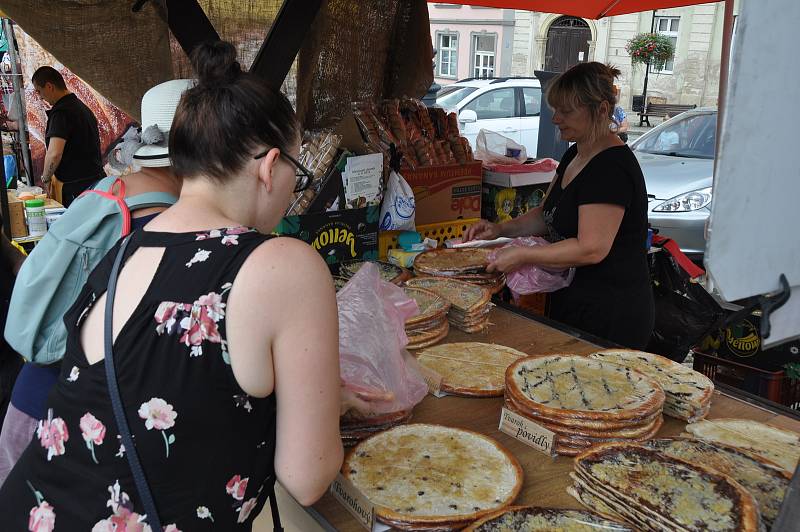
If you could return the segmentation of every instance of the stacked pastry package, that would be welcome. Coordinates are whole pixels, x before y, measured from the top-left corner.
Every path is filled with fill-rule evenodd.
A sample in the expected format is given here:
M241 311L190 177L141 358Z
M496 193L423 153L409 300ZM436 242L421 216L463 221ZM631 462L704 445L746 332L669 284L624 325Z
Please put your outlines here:
M415 301L419 309L419 314L405 321L405 331L408 337L407 349L411 350L424 348L436 344L447 336L449 329L449 323L447 315L451 307L450 302L430 290L406 286L404 288L406 295Z
M491 292L480 286L462 281L440 277L426 276L412 278L405 282L406 286L430 290L449 302L451 306L447 315L450 324L463 331L469 333L481 332L487 328L489 324L488 320L491 307Z
M688 367L661 356L650 353L632 350L616 349L609 349L589 355L593 358L616 364L642 373L656 380L662 387L665 393L664 414L676 418L691 422L695 422L705 418L710 409L714 388L713 382L706 376Z
M490 261L489 257L490 251L485 249L462 248L454 249L443 248L429 251L418 255L414 261L414 270L419 275L437 276L472 283L486 288L493 294L498 293L503 287L505 283L505 275L497 272L490 273L486 271Z
M643 441L654 437L663 423L664 392L657 382L641 373L613 364L581 356L565 355L554 355L543 357L532 357L521 359L509 366L506 372L505 407L555 433L555 453L574 456L593 446L614 441Z
M419 100L405 98L384 101L380 103L353 103L354 116L369 147L384 153L384 160L387 164L398 154L402 156L402 166L409 168L455 164L463 164L474 161L472 150L466 138L460 136L456 113L446 113L442 108L428 108Z
M286 215L297 215L305 213L324 185L324 179L335 162L338 150L342 140L342 136L326 131L307 132L304 137L298 161L313 174L313 180L305 191L296 194L293 201L287 210Z

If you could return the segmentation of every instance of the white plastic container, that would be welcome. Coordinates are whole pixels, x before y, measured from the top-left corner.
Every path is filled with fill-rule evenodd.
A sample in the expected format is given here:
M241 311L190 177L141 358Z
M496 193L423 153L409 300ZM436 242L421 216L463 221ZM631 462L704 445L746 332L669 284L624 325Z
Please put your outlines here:
M25 201L25 212L27 221L29 236L33 237L42 236L47 232L47 224L45 216L45 209L43 200L34 199Z

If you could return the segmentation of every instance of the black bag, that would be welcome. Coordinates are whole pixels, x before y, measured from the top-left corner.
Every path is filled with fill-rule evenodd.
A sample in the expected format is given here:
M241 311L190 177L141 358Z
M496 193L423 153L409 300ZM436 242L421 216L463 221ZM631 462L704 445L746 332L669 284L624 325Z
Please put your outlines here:
M661 247L661 251L651 254L650 265L655 304L655 325L647 350L679 362L683 361L691 348L698 344L708 334L717 330L725 315L724 311L714 299L700 284L691 281L690 276L673 255L675 247L672 251L663 246L669 241L663 240L658 243L654 242L654 246ZM680 261L687 260L684 254Z

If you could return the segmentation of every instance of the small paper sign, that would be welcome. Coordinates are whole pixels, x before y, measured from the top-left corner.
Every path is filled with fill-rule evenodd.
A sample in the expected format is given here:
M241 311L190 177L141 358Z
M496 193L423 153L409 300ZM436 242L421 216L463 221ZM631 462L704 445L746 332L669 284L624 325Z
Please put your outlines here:
M447 394L441 391L441 386L443 377L435 371L420 364L421 373L427 385L430 394L440 398Z
M499 428L500 431L547 455L554 455L555 433L516 413L503 407L501 413L501 418Z
M375 522L375 513L374 506L349 480L345 478L339 473L333 482L330 487L330 492L355 518L358 522L368 530L372 532Z

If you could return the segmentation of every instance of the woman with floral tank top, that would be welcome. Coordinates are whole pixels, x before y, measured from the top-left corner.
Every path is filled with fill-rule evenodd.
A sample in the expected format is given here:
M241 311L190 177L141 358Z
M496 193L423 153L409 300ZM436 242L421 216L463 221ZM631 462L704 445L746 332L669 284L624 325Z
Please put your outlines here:
M332 280L322 259L307 245L297 240L267 237L284 213L293 191L308 184L295 160L299 147L299 126L288 100L239 68L232 44L219 42L200 45L192 55L199 82L183 94L168 138L174 173L185 180L178 202L131 236L120 272L113 314L113 354L123 409L162 525L166 531L249 530L277 479L301 504L310 504L323 494L341 465L342 449L338 429L340 409L367 407L340 390L336 306ZM70 332L60 377L48 401L47 417L39 423L35 437L0 490L2 531L151 531L114 419L104 368L103 330L105 294L118 244L94 271L64 320Z

